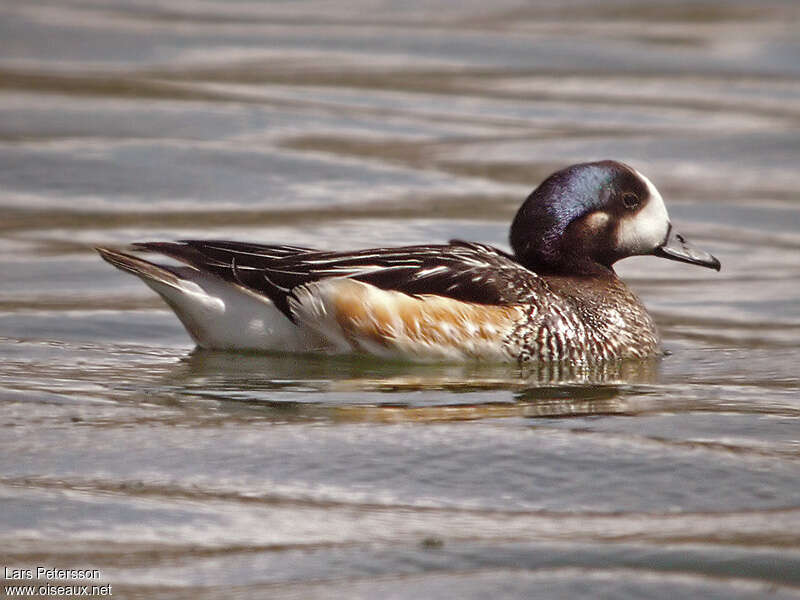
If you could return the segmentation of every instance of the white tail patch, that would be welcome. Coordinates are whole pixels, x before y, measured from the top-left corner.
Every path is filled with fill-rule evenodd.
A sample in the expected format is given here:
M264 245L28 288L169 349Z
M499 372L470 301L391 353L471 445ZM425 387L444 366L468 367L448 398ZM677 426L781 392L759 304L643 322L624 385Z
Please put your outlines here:
M396 291L387 291L365 283L345 278L323 280L306 286L296 291L297 300L291 300L292 311L301 326L311 330L340 352L362 352L385 357L410 358L420 360L463 360L472 358L507 360L511 357L503 342L523 314L522 308L493 306L469 303L432 295L412 296Z
M161 296L174 311L198 346L210 349L244 349L273 351L312 351L329 349L313 332L295 326L268 298L209 274L190 268L173 270L116 250L98 249L103 257L117 267L136 275Z
M178 287L165 286L159 282L145 279L146 283L163 297L179 318L195 342L202 348L231 350L238 349L297 352L327 350L327 345L312 332L295 326L267 297L256 294L240 286L226 282L214 276L198 272L191 281L181 280L182 285Z

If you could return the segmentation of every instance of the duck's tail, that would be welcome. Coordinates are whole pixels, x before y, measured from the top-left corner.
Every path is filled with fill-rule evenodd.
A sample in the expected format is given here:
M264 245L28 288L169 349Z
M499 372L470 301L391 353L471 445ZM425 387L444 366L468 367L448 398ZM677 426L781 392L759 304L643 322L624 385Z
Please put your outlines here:
M176 268L156 264L131 254L126 253L119 250L105 247L94 247L104 260L116 267L139 277L149 284L151 282L177 288L181 288L181 278Z
M282 313L278 310L270 299L247 288L225 280L213 274L190 266L157 264L126 251L104 247L95 248L102 258L117 268L137 276L162 297L176 314L198 346L211 349L237 349L305 351L314 349L320 344L309 333L297 327Z

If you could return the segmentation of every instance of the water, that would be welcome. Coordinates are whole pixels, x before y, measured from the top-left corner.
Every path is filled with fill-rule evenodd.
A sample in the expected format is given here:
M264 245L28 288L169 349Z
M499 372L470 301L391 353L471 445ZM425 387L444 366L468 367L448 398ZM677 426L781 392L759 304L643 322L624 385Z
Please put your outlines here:
M97 568L118 598L692 597L729 598L795 597L800 586L800 284L800 69L796 2L635 3L553 2L329 3L67 2L5 2L0 9L0 420L0 562L7 567ZM721 274L652 258L627 259L618 269L652 309L671 353L659 362L588 373L498 365L412 365L351 358L291 357L197 352L176 319L142 283L100 261L92 245L188 237L224 237L340 248L470 239L505 245L508 224L522 198L551 170L569 163L604 158L628 160L658 184L679 230L723 261Z

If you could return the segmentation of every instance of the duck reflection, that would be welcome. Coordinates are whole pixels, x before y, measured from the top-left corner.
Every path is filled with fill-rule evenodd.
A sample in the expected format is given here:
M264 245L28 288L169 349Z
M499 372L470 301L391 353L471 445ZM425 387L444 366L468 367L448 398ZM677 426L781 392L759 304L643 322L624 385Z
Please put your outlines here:
M594 365L544 364L509 365L505 364L419 364L378 360L365 357L334 357L235 353L197 350L182 359L167 377L170 388L181 388L186 394L268 408L280 408L282 414L294 410L308 417L368 421L433 421L530 416L538 417L622 413L631 412L626 397L632 389L658 381L660 360L610 362Z

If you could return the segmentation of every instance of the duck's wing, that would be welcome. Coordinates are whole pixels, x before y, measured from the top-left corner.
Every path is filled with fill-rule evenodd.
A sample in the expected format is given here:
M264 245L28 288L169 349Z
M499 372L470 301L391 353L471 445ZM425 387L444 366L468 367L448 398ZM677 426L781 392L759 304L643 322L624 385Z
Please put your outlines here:
M433 295L476 304L507 306L525 302L544 285L541 279L521 265L509 255L492 246L455 240L446 245L427 245L372 249L346 253L321 251L303 247L262 245L228 241L185 240L178 242L161 242L137 244L139 248L163 254L269 297L288 318L295 320L289 303L300 289L326 279L350 279L370 284L380 289L401 292L412 296Z

